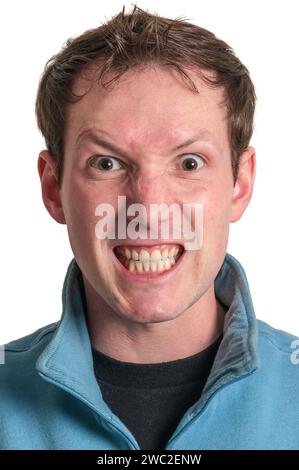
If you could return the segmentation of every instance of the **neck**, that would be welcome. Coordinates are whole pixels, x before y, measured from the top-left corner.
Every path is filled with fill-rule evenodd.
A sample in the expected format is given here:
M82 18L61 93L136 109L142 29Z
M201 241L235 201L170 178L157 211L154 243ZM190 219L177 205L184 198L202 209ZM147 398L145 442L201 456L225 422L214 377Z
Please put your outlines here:
M92 346L97 350L115 359L126 362L139 363L153 363L166 362L189 357L205 349L221 335L223 330L224 309L217 301L215 296L214 285L194 304L177 317L171 320L157 323L137 323L122 317L112 310L95 291L83 276L86 299L87 315L87 322Z

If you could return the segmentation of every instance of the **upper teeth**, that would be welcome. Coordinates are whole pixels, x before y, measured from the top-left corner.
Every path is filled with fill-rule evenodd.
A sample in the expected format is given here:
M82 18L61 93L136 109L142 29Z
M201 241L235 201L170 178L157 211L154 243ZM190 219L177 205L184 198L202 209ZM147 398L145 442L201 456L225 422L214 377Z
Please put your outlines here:
M151 253L145 249L144 248L139 252L137 252L134 248L132 251L126 247L124 248L125 255L128 260L133 259L134 261L138 261L138 260L143 262L150 261L155 261L157 262L161 260L165 260L168 258L174 258L179 252L179 248L177 247L173 247L170 249L165 248L162 252L158 249L154 249Z

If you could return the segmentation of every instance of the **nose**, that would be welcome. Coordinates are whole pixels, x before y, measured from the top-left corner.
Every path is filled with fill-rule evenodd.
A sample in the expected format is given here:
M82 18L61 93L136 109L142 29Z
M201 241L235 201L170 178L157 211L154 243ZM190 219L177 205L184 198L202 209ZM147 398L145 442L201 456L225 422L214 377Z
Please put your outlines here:
M157 168L140 169L131 179L129 187L127 189L127 201L128 205L135 204L140 204L145 215L142 219L142 223L147 226L148 231L150 227L150 217L156 217L160 226L166 222L170 223L173 216L167 210L155 213L153 205L157 207L162 204L168 207L175 202L176 197L174 191L170 188L170 183L164 173ZM134 218L134 215L129 215L128 220Z
M143 205L147 211L150 209L150 204L159 204L164 203L168 204L172 202L173 195L171 191L167 177L161 168L141 168L131 177L127 195L129 203L138 203Z

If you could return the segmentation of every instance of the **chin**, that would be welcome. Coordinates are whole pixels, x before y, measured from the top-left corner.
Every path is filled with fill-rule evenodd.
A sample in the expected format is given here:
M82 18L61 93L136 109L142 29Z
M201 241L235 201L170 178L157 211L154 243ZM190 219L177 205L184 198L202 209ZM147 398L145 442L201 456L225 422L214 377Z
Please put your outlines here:
M161 306L161 304L156 306L152 305L151 308L146 308L142 307L130 312L126 311L121 314L124 316L130 321L142 324L153 323L159 323L172 320L176 318L186 310L184 308L180 309L178 307L174 308L170 308L169 305Z

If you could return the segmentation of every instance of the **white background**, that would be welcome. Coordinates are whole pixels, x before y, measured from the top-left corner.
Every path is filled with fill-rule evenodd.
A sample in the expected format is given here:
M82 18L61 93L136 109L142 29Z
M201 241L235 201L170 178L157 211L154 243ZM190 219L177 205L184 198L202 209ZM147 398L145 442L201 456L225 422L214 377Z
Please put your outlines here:
M254 196L242 219L231 226L228 251L240 261L247 274L257 317L277 327L299 335L299 308L297 300L299 276L299 226L298 222L299 182L298 112L299 106L298 76L299 70L298 2L290 0L280 1L197 0L171 1L139 0L137 6L172 18L183 15L192 22L209 29L232 46L243 63L249 68L258 96L255 133L252 142L257 151L257 172ZM0 344L25 335L44 325L59 320L61 313L61 289L67 267L72 257L65 226L56 224L47 213L41 200L39 180L36 165L38 153L45 146L35 123L34 104L38 81L47 60L60 49L65 40L99 24L119 12L124 4L129 11L132 3L121 0L83 0L19 1L0 2L1 62L1 246L1 275Z

